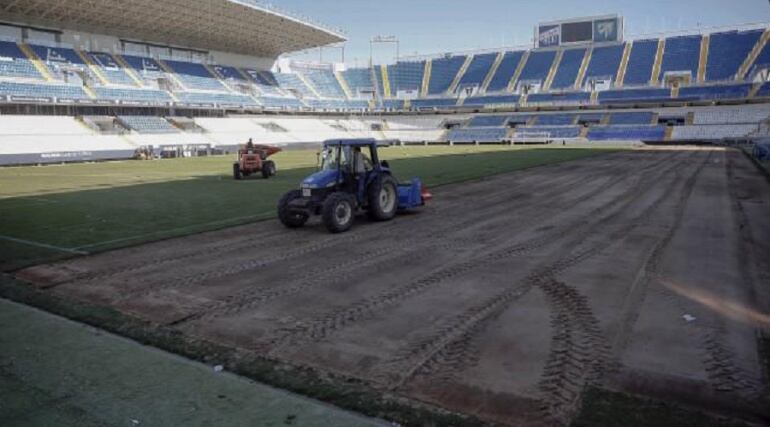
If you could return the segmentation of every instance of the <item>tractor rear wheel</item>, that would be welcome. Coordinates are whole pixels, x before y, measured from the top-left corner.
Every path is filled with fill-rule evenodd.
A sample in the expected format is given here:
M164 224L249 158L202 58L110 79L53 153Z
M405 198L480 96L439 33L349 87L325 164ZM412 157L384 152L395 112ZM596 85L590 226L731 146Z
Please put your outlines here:
M242 178L241 169L240 171L240 166L238 163L234 163L236 164L233 164L233 175L235 180L241 180Z
M265 161L262 166L262 175L264 179L268 179L271 177L276 175L276 167L274 162L270 161Z
M283 225L289 228L299 228L305 225L308 219L307 214L298 213L290 209L290 204L293 200L303 198L300 190L294 190L285 194L280 200L278 206L278 216Z
M341 233L349 230L353 225L355 218L355 201L353 196L345 193L338 192L330 195L324 202L322 208L322 220L327 229L332 233Z
M378 221L387 221L392 219L396 214L398 207L398 188L395 179L388 175L383 175L370 185L367 195L368 207L368 214L371 219Z

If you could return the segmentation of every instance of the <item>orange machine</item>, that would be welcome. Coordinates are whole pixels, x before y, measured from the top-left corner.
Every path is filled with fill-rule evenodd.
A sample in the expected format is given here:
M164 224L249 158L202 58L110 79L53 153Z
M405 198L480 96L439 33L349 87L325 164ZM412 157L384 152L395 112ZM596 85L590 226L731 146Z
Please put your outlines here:
M274 162L267 159L271 156L282 151L280 148L262 145L242 145L238 152L238 161L233 164L233 175L236 180L240 180L253 174L261 172L263 178L268 179L276 174L276 166Z

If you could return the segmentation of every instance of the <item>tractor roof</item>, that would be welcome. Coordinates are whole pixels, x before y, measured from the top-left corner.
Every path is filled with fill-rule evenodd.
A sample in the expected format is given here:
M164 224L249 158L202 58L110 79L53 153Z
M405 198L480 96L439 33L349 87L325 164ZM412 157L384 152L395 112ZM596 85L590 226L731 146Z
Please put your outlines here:
M362 147L366 147L370 146L375 145L379 147L388 147L392 145L392 141L382 140L378 140L371 138L360 138L356 139L337 139L324 141L323 146L335 146L339 145L343 146Z

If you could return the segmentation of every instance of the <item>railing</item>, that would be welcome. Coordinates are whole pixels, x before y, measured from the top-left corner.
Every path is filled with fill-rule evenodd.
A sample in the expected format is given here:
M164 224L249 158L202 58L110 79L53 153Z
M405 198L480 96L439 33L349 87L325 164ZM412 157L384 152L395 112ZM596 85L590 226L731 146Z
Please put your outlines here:
M243 4L270 12L276 14L282 15L288 18L312 25L326 31L331 32L341 37L346 37L345 31L340 28L321 22L314 18L276 6L270 3L260 0L229 0L234 2Z

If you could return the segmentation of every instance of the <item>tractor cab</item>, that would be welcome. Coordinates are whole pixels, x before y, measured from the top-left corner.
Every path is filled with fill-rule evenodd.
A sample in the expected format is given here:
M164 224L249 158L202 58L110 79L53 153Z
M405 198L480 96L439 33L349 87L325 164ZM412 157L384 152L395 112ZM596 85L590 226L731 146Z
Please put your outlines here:
M409 183L400 184L392 174L388 162L379 160L378 148L391 146L390 142L384 142L371 139L346 139L325 141L319 156L319 170L302 181L300 189L289 192L279 202L279 218L289 228L302 227L311 215L322 215L325 226L334 233L346 231L351 227L356 211L365 211L373 220L384 221L392 219L398 211L422 206L432 196L424 189L420 180L416 178Z

